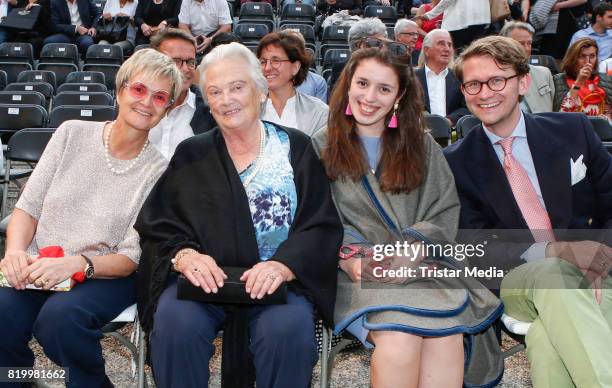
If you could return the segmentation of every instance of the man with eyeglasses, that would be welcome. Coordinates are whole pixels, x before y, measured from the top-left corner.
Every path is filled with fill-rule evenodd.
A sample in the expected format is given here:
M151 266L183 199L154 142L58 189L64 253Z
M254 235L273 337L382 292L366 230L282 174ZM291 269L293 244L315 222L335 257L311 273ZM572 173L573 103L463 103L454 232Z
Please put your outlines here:
M215 127L216 123L210 112L209 106L205 105L198 85L196 66L196 42L189 34L179 29L167 28L154 36L151 40L152 48L167 55L173 59L183 75L183 92L176 100L172 108L168 113L149 133L149 140L167 160L171 159L179 143L192 136L208 131Z
M455 178L461 205L459 226L462 231L479 230L479 241L488 241L484 257L470 260L483 270L483 264L507 270L501 284L500 293L507 315L532 324L526 335L527 353L534 387L612 387L612 335L612 278L608 276L612 263L612 157L605 149L585 115L569 113L543 113L535 115L520 111L520 101L529 89L530 79L528 61L520 44L507 37L490 36L472 43L459 58L456 69L468 107L483 122L471 130L463 140L446 148L444 152ZM519 235L520 241L507 239L510 233Z
M396 41L404 44L408 47L409 53L411 57L411 65L416 66L418 62L418 58L421 50L414 50L419 37L418 26L415 22L407 19L399 19L396 23L394 29L394 35Z
M454 54L453 43L449 32L441 29L434 29L425 36L421 55L424 59L424 65L415 72L423 87L425 108L428 112L446 118L450 126L454 127L460 118L470 113L467 109L463 95L460 88L460 83L450 68Z

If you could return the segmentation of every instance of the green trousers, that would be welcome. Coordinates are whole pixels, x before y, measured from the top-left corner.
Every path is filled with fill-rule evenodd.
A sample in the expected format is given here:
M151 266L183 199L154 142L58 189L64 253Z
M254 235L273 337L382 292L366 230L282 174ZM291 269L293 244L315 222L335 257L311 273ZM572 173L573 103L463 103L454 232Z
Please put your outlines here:
M601 304L596 303L593 290L586 283L582 274L576 267L560 259L551 258L527 263L513 270L505 276L501 286L501 297L505 306L505 313L517 319L528 322L533 322L526 336L527 355L531 365L532 382L535 388L612 388L612 277L608 277L603 284L603 300Z

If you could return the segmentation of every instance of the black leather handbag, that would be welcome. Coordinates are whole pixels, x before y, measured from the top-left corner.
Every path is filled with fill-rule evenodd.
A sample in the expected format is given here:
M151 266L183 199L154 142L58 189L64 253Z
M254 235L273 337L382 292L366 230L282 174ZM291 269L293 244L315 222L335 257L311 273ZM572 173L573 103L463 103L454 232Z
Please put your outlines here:
M263 305L276 304L285 304L287 296L287 284L283 282L273 294L266 295L261 299L251 299L249 294L246 293L245 288L246 283L240 280L241 275L249 268L235 267L220 267L228 277L224 282L223 287L219 288L217 293L207 293L200 287L195 287L184 275L179 275L177 286L177 298L217 304Z
M95 27L96 31L97 31L96 35L99 40L104 40L113 43L122 41L126 40L127 32L128 28L130 24L130 18L127 16L115 16L110 20L106 20L102 18L99 19Z

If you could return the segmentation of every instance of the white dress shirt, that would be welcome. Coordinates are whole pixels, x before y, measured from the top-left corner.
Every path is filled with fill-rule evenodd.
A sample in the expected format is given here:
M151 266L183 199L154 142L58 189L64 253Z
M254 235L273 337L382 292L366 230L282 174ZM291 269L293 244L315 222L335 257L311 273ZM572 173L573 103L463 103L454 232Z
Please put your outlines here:
M136 9L138 4L138 0L134 0L131 2L126 2L122 8L119 0L108 0L105 4L103 10L103 14L107 13L114 17L115 16L120 13L126 14L132 18L134 17Z
M193 92L189 91L183 104L173 109L153 128L149 132L149 140L155 147L167 160L171 159L179 143L188 138L194 135L193 131L190 124L196 108L195 105L196 97Z
M71 21L71 25L78 26L82 25L82 22L78 8L77 0L74 0L73 4L70 1L66 0L70 16ZM76 32L76 27L75 30Z
M447 116L446 107L446 77L449 71L447 67L441 72L438 75L425 64L425 69L430 107L430 113L445 117Z
M285 105L281 116L278 115L276 110L274 107L270 98L267 99L265 110L262 119L280 125L291 128L298 128L296 112L295 95L288 99Z
M527 138L526 127L523 113L521 112L520 120L510 136L515 138L512 144L512 155L526 171L530 181L536 192L538 200L546 211L546 206L544 202L535 167L528 143ZM520 257L528 261L545 258L545 248L549 242L538 242L530 246ZM502 146L496 143L503 139L492 132L483 124L484 132L492 143L495 152L503 168L505 158Z
M180 23L189 25L191 33L195 36L205 36L217 30L222 25L232 24L228 3L224 0L204 0L200 3L193 0L183 0L178 18Z
M0 0L0 19L1 19L7 16L8 12L8 4L7 0Z

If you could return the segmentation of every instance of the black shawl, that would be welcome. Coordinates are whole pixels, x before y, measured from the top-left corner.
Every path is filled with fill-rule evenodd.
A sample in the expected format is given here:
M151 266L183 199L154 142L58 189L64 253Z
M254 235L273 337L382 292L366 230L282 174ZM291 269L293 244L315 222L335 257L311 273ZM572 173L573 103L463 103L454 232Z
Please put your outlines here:
M137 298L140 323L147 334L153 328L153 318L159 298L171 274L171 259L180 249L191 247L214 258L219 265L249 267L259 262L258 248L245 190L227 150L224 139L219 129L215 127L212 131L187 139L179 145L166 171L161 177L145 202L134 227L140 234L142 253L137 276ZM289 285L290 289L306 296L312 301L326 324L332 326L337 282L337 254L342 240L343 230L332 200L328 180L308 136L296 130L283 128L288 134L290 143L290 162L293 168L298 202L294 219L287 239L280 246L271 260L282 262L297 276ZM244 386L249 384L253 374L248 345L248 325L244 308L227 309L228 320L224 333L223 358L223 381L226 386Z

